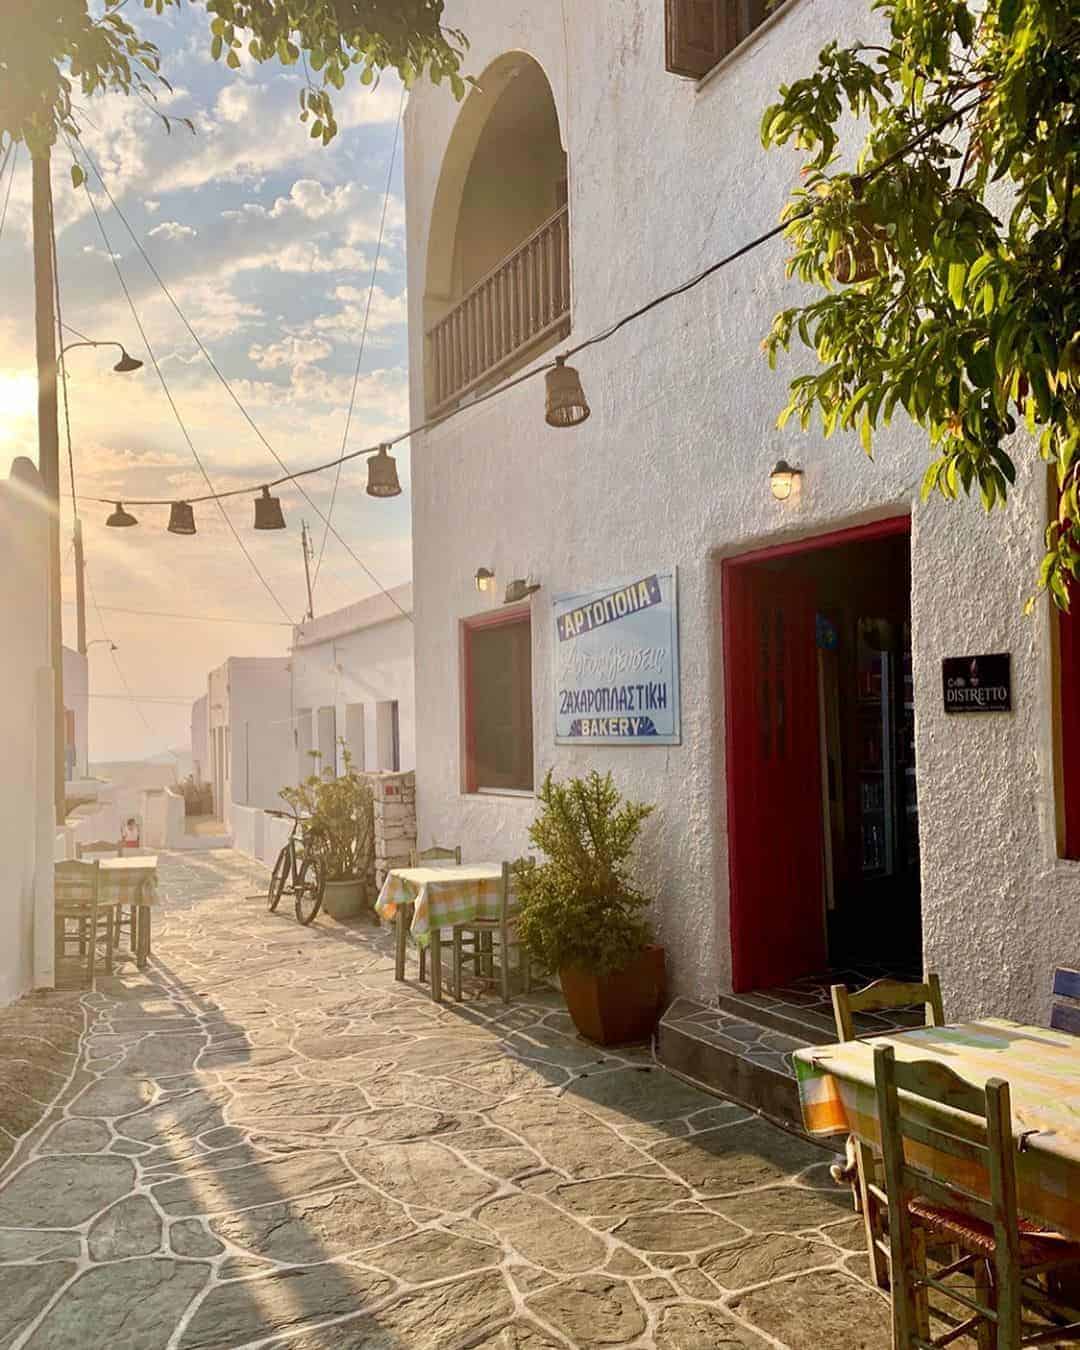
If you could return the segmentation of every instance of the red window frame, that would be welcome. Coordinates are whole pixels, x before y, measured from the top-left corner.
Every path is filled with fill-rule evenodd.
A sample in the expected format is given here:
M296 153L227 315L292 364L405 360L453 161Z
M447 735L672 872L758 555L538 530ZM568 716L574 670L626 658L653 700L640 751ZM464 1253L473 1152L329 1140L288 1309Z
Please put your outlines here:
M519 624L527 625L529 630L530 663L529 712L530 740L529 751L531 763L535 764L532 736L531 637L532 614L527 604L461 620L461 679L463 723L463 789L467 794L481 791L532 790L534 784L530 782L529 789L514 789L479 783L475 738L476 729L472 687L473 665L472 640L476 634L496 628Z
M1066 858L1080 860L1080 586L1073 588L1071 612L1058 612L1059 662L1059 744L1061 787L1061 855Z

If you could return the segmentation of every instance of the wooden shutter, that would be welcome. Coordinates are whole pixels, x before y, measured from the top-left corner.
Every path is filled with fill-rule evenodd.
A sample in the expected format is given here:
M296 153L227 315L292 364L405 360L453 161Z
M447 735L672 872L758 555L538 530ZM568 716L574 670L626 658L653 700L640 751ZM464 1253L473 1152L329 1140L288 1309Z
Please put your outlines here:
M669 72L699 79L718 62L725 50L725 0L666 0L666 67Z
M700 78L743 41L770 15L767 0L666 0L666 68L672 73Z

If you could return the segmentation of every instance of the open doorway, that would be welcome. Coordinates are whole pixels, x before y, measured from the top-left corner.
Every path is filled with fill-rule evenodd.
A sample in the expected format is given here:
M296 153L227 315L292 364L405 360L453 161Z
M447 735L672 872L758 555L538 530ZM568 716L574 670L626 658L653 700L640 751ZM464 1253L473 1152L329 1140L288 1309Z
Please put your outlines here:
M733 982L736 992L780 986L833 969L916 971L921 968L921 919L910 624L910 523L905 517L724 561L723 569L728 804Z

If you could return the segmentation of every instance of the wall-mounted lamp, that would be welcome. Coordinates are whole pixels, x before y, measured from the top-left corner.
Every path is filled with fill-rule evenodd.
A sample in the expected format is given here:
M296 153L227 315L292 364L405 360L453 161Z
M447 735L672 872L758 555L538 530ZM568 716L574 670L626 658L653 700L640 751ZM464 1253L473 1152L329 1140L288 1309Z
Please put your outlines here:
M504 603L516 603L528 597L540 589L540 583L532 583L524 579L514 579L508 585L505 592Z
M477 590L482 594L490 592L494 589L495 577L495 573L490 569L486 567L479 567L476 572L474 579Z
M774 466L770 474L770 486L772 494L778 501L785 501L791 496L796 480L802 476L802 470L792 467L786 460L780 459Z

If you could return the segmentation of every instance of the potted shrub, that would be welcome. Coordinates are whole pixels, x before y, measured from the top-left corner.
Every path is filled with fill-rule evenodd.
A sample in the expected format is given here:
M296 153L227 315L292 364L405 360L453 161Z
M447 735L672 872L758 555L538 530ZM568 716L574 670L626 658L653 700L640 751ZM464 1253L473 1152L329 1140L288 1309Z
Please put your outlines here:
M312 774L297 787L282 789L279 795L300 814L310 817L307 827L308 838L323 858L326 881L322 906L331 917L342 919L354 916L372 905L374 853L374 799L371 787L354 768L352 754L343 744L343 774L334 777L331 770Z
M523 947L542 969L558 972L570 1015L581 1034L604 1045L648 1039L661 1011L664 992L664 950L652 943L652 929L642 914L650 901L630 877L630 862L641 827L653 806L623 800L610 775L593 772L587 777L556 783L549 772L538 794L543 809L530 829L530 839L546 855L544 861L520 860L513 869L520 906L519 933Z

